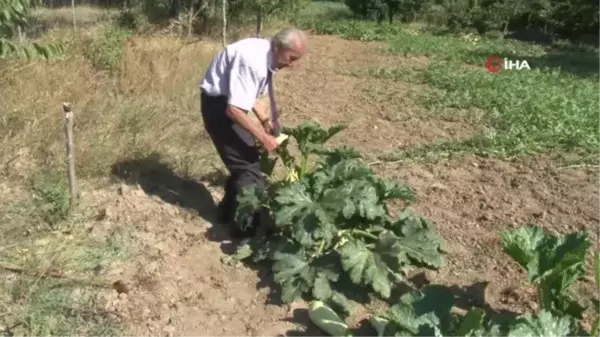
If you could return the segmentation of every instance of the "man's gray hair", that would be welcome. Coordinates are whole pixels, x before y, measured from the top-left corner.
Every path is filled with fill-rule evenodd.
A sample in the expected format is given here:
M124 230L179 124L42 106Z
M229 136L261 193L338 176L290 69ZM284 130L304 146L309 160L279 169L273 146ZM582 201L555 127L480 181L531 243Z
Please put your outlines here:
M287 49L294 48L296 43L300 43L302 45L306 45L307 39L306 34L301 30L293 27L289 27L281 30L275 35L273 36L271 40L274 45L275 46L282 49Z

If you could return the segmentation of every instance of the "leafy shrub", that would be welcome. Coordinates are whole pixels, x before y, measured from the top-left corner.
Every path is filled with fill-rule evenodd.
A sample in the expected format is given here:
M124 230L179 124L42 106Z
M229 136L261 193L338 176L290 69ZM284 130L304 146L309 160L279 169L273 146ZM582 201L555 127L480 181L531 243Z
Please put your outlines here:
M25 57L29 59L40 57L47 59L57 56L61 56L64 51L63 45L59 43L41 44L35 42L27 45L16 43L14 39L18 33L18 29L22 29L26 27L28 23L28 18L30 14L30 10L36 5L36 1L26 0L0 0L0 58L11 57Z
M285 303L307 294L317 299L336 304L346 312L352 312L353 308L348 298L372 292L387 299L397 283L410 268L419 267L435 269L443 265L444 241L436 233L434 224L405 207L395 218L391 214L386 203L397 198L407 205L413 198L413 191L408 186L378 177L371 169L358 161L360 154L348 147L326 149L323 144L346 127L339 125L324 129L313 123L305 123L293 128L285 128L283 132L295 139L301 155L298 161L288 152L288 139L277 150L287 173L285 180L274 181L263 195L251 188L247 189L238 199L240 205L237 216L246 216L262 210L274 221L274 232L271 236L254 238L244 243L238 250L236 259L270 260L276 281L282 286L281 298ZM265 156L263 158L263 172L271 175L277 160ZM309 168L310 155L317 155L316 164Z
M141 30L149 25L149 21L147 17L140 12L135 10L130 9L126 9L121 11L117 19L118 26L124 29L132 31L137 31Z
M113 73L119 70L124 50L124 43L129 36L130 32L115 26L111 26L103 30L100 36L89 41L85 49L85 55L90 61L95 69L102 71L106 71Z
M33 184L33 191L37 206L37 209L42 220L51 226L54 226L68 218L69 214L69 196L67 187L64 182L63 176L58 174L58 172L46 172L39 177Z
M589 41L598 46L598 26L599 18L597 1L573 0L564 1L552 0L537 2L527 2L512 0L493 1L489 0L472 1L468 0L427 0L423 1L411 0L344 0L347 9L353 13L354 18L359 18L363 20L375 20L381 23L386 19L390 23L398 19L404 22L426 22L431 29L438 30L448 30L453 32L476 31L480 34L491 32L503 32L503 36L510 32L520 32L525 30L534 29L539 31L546 35L573 40Z

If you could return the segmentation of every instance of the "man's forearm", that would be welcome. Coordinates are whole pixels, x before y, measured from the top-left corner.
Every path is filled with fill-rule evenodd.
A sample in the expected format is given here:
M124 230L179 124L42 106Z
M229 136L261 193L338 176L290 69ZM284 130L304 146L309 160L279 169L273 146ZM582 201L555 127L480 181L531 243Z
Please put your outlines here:
M254 123L250 117L242 110L233 106L229 105L226 111L227 116L235 123L239 125L253 135L257 139L261 140L266 133L263 128L259 127L256 123Z
M264 101L263 101L259 99L256 103L252 110L255 115L259 120L259 121L263 122L269 119L269 117L266 113L265 111L266 109Z
M255 115L261 123L265 122L265 121L269 120L269 116L263 112L262 111L262 110L256 108L256 107L252 109L252 110Z

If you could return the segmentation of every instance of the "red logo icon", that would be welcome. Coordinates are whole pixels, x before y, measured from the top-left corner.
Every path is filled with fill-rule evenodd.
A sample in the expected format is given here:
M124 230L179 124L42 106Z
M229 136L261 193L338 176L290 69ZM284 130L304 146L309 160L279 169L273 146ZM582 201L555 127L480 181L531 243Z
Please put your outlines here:
M487 58L485 65L489 72L493 72L494 73L498 72L502 69L503 65L503 59L499 56L491 56Z

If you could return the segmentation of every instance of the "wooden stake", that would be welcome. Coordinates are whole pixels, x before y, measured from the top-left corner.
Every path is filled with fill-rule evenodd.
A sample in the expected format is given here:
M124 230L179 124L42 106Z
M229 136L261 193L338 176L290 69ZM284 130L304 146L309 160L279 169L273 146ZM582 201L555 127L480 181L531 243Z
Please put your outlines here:
M223 19L222 26L223 24L222 31L222 43L223 47L225 47L227 43L227 11L226 6L227 0L222 0L222 21Z
M73 29L76 30L76 23L75 6L75 0L71 0L72 13Z
M92 286L115 289L119 293L128 293L129 289L122 280L115 281L111 281L98 278L90 278L92 279L71 276L55 271L47 270L49 271L42 271L29 269L9 263L0 262L0 269L8 270L8 271L25 274L36 277L48 277L65 279L65 280L76 283Z
M70 103L63 103L63 111L65 115L65 124L66 146L66 155L67 171L69 188L70 204L71 207L75 206L77 198L77 194L76 187L74 150L73 133L73 121L74 117Z

